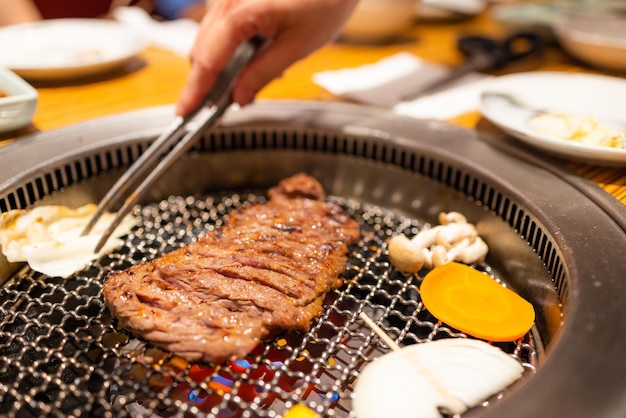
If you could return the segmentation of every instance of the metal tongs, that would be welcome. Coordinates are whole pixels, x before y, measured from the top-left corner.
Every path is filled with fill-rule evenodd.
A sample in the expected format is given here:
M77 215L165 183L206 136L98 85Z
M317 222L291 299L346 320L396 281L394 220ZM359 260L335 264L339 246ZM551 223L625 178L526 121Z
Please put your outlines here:
M96 245L94 252L98 253L127 214L148 189L171 165L195 143L205 129L214 125L232 103L231 95L235 79L243 68L263 45L264 39L258 35L240 45L226 68L219 74L213 87L205 97L200 105L184 116L178 116L174 121L129 168L112 187L99 204L93 216L81 234L87 235L93 228L102 215L109 210L124 197L127 196L124 202ZM185 132L184 128L193 121L195 125ZM131 188L136 186L135 190L128 193Z

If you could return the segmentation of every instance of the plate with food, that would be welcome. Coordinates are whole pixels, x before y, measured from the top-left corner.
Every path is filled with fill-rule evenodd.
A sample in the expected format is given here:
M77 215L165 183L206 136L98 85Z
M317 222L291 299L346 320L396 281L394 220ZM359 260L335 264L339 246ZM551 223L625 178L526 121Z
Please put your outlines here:
M0 28L0 48L3 52L0 56L0 66L8 68L26 79L60 79L71 78L99 73L116 68L142 51L145 46L144 40L132 30L117 22L101 19L51 19L44 21L14 25Z
M626 117L621 110L626 107L626 80L615 77L591 74L556 72L534 72L514 74L498 77L486 84L481 95L480 110L484 117L508 133L527 144L550 154L570 160L598 165L617 166L626 165Z

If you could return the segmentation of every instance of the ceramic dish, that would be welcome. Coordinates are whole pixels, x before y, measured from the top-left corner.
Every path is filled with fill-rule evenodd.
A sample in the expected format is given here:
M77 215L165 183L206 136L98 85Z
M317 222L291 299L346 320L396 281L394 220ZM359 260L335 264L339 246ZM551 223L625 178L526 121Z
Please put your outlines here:
M533 147L553 155L570 160L600 165L626 166L626 149L581 143L541 133L530 127L530 119L540 112L564 112L582 116L592 115L602 124L622 131L626 130L626 80L614 77L587 74L556 72L530 72L497 77L486 83L481 95L480 110L484 117L516 138Z
M123 25L113 21L93 19L53 19L39 22L16 25L0 28L0 66L7 67L25 79L56 79L77 77L107 71L120 65L140 52L145 46L143 40L131 30Z
M563 48L573 56L587 63L600 68L626 71L626 18L614 16L570 16L558 22L555 26L555 31L558 39Z
M539 2L517 2L497 4L490 8L489 13L494 20L502 24L505 29L510 32L527 31L536 31L548 39L555 39L555 28L561 21L569 16L576 15L605 17L610 15L617 16L623 16L626 11L626 5L624 0L603 0L583 1L554 0Z
M10 70L0 68L0 132L6 132L18 129L28 125L31 121L36 109L38 97L37 91L24 80Z
M347 42L362 43L377 43L384 42L399 36L411 26L414 20L414 11L416 0L361 0L352 14L344 26L340 37Z

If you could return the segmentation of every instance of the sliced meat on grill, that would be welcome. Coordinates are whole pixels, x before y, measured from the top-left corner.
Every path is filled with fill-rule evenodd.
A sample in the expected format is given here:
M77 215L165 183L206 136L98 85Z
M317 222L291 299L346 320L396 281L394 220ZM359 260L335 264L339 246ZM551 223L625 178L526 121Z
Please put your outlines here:
M325 191L316 180L304 173L284 180L269 192L269 202L232 212L224 226L193 243L154 260L109 275L104 284L103 294L107 305L122 327L190 361L220 362L245 356L274 328L307 330L312 320L321 314L326 293L342 285L340 275L345 268L347 245L359 237L358 223L342 213L341 207L326 201Z

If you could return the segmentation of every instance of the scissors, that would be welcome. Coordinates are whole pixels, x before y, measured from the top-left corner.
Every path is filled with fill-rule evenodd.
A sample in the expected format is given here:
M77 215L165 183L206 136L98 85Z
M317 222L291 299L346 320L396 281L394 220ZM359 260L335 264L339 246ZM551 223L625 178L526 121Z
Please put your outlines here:
M520 32L500 40L484 36L475 35L461 36L457 42L457 48L466 58L465 63L456 68L449 74L420 90L402 98L404 100L410 100L435 91L472 72L487 72L501 69L513 63L534 55L539 56L544 52L545 40L538 34L531 32Z

